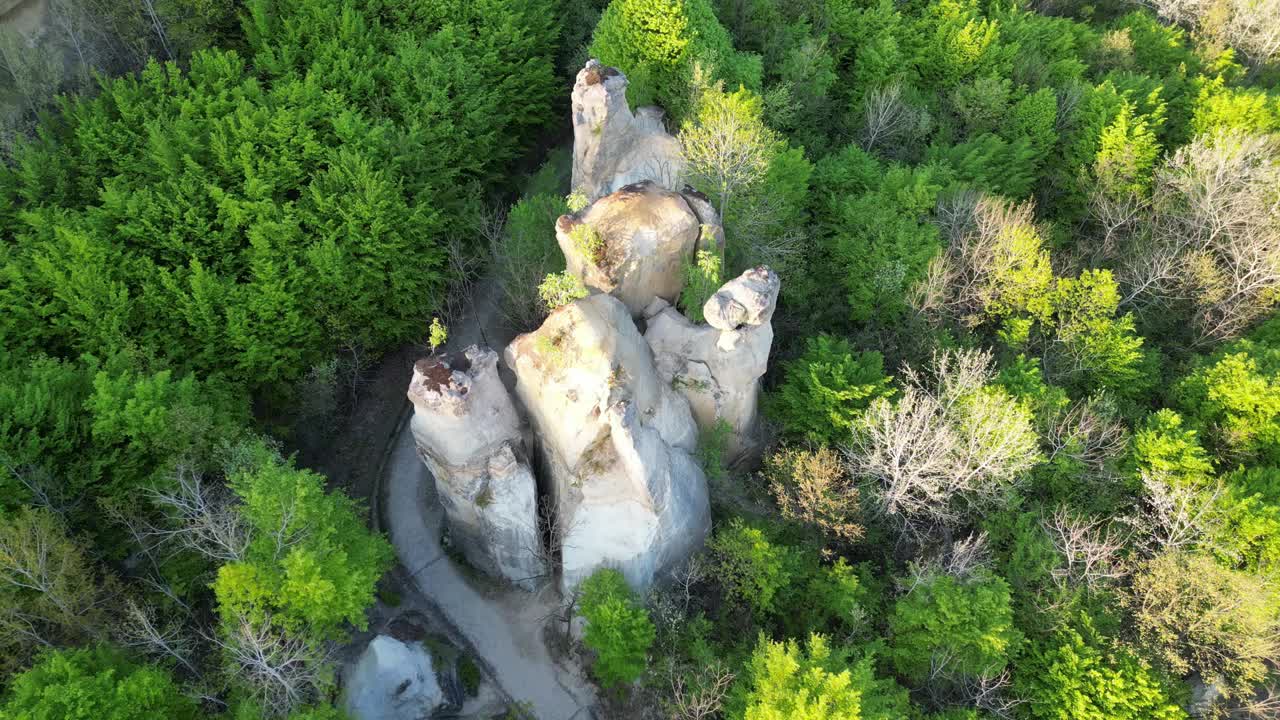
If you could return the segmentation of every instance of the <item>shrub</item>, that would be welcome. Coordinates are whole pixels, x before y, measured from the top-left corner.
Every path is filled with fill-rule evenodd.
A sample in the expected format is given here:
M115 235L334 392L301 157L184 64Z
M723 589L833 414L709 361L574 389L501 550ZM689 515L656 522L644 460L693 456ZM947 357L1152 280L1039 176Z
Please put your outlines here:
M539 295L548 310L554 310L575 300L587 297L589 291L577 276L565 271L564 272L548 274L538 288Z
M581 586L580 612L587 622L583 643L597 654L592 672L607 686L635 682L646 669L646 655L655 637L655 630L645 610L637 602L621 573L611 569L596 570Z
M788 548L771 542L761 529L745 524L740 518L733 518L728 525L717 532L709 545L716 562L715 578L722 584L729 599L747 605L761 619L776 610L776 597L793 579L792 559Z
M766 457L764 474L782 513L783 517L811 525L842 542L848 543L861 539L864 530L857 521L860 515L859 494L843 460L836 452L824 445L815 449L781 448Z
M118 652L105 647L89 649L49 651L34 667L15 677L2 710L3 716L14 718L107 718L122 720L149 720L162 717L174 720L193 720L200 716L195 702L186 695L168 672L158 667L134 665Z
M685 316L695 323L704 322L703 306L718 290L722 283L722 263L718 254L705 250L697 250L695 262L690 263L686 261L683 266L684 284L680 297L680 307Z

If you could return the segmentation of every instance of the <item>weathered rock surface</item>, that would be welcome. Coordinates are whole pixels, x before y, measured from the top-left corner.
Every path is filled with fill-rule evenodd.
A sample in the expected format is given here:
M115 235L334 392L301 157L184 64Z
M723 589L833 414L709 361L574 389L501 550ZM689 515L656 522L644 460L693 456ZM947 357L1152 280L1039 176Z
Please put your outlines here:
M537 331L519 336L506 348L505 361L517 376L517 391L541 437L541 449L556 508L562 551L562 587L570 590L599 567L617 567L638 590L647 587L657 575L685 561L704 542L710 524L706 477L692 457L698 433L686 401L657 375L651 352L622 303L610 295L593 295L555 310Z
M633 114L628 105L625 92L627 84L625 76L615 68L607 67L592 58L578 74L572 93L572 122L574 133L573 188L594 200L628 185L647 180L670 189L677 188L683 169L682 155L678 141L666 132L662 121L663 111L656 107L641 107Z
M652 349L660 379L680 391L688 401L699 427L707 431L723 419L732 429L726 458L731 464L752 455L760 446L758 411L761 378L766 371L773 335L771 321L780 288L780 279L771 269L762 266L749 270L722 286L703 306L707 324L696 325L662 299L655 300L646 310L647 326L645 339Z
M348 715L355 720L420 720L431 716L445 701L445 696L433 669L431 655L418 642L406 643L388 635L378 635L367 646L345 679L342 706Z
M424 358L416 364L408 395L415 407L411 427L420 455L435 478L437 492L446 513L451 540L474 566L528 588L546 572L537 525L536 482L527 458L520 418L496 370L497 353L474 345L451 357Z
M673 303L684 284L683 265L692 258L703 235L712 243L720 231L719 225L704 224L686 196L646 182L626 187L598 200L580 214L560 216L556 226L557 241L566 259L568 273L578 276L588 288L613 295L623 302L634 317L639 317L656 296ZM594 257L585 252L581 238L585 232L597 234L601 246Z

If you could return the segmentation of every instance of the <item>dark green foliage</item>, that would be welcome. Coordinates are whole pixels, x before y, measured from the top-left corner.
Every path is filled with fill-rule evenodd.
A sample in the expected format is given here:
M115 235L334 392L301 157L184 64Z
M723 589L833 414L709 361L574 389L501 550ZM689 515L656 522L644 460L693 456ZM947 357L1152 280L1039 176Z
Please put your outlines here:
M949 677L977 677L1002 671L1021 643L1023 635L1013 624L1009 586L1001 577L982 574L964 579L941 574L922 577L908 593L896 602L890 622L893 638L889 655L899 673L914 680L924 680L936 662L944 662Z
M856 352L847 341L824 334L807 340L805 353L798 359L784 363L785 380L768 399L767 406L771 418L780 423L788 435L818 443L839 444L848 441L855 421L874 399L892 395L891 378L884 375L883 360L878 352Z
M620 572L608 568L597 571L583 583L580 592L580 612L587 622L583 643L596 654L593 670L602 683L609 686L633 682L644 672L646 665L646 654L655 637L655 629L643 607L636 602L634 595Z

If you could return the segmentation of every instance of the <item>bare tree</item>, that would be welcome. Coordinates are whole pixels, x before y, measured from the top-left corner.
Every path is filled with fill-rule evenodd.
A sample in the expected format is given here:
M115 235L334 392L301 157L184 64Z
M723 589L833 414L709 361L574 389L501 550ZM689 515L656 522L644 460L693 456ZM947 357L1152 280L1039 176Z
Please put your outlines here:
M207 640L222 650L231 681L245 689L254 700L258 702L268 716L280 717L323 696L331 684L332 649L326 644L316 644L305 640L305 634L290 633L275 625L270 618L255 621L242 616L225 623L223 633L205 636Z
M902 96L901 86L897 83L868 90L864 103L862 128L858 135L859 144L864 150L871 152L879 146L908 135L916 131L924 120L921 113L907 103Z
M115 591L112 584L96 575L82 548L67 536L59 518L46 510L22 509L0 520L0 643L10 657L3 662L22 661L37 647L103 639L107 607Z
M1052 516L1042 519L1041 525L1063 558L1063 564L1051 572L1055 584L1061 589L1082 586L1092 589L1098 589L1127 575L1128 570L1121 561L1121 554L1125 547L1127 538L1113 529L1105 520L1080 518L1073 515L1065 508L1059 508Z
M1025 472L1038 462L1037 441L1027 409L1005 394L988 390L987 382L993 377L990 352L958 351L935 355L932 387L912 368L905 369L905 388L896 406L884 398L873 403L859 422L847 452L854 473L871 481L869 496L874 510L901 523L904 528L920 536L935 527L956 527L983 509L999 505Z
M670 699L664 703L670 720L709 720L719 715L735 675L718 662L695 670L672 663L669 668Z
M1256 64L1266 64L1280 56L1280 25L1275 21L1280 15L1280 0L1145 0L1145 4L1152 8L1163 18L1196 29L1220 43L1237 48Z
M243 559L251 541L250 529L237 508L233 493L221 484L206 482L200 472L181 464L174 470L172 486L149 490L148 497L152 504L167 514L170 522L162 526L150 525L143 533L183 550L190 550L221 563L237 562Z
M1134 529L1148 553L1152 555L1186 549L1197 545L1210 535L1216 518L1214 514L1216 501L1225 489L1220 481L1206 489L1192 487L1182 483L1175 483L1158 473L1144 472L1142 478L1144 491L1143 506L1135 517L1125 519Z
M171 618L161 619L153 606L128 598L125 604L125 611L116 633L121 644L150 655L174 660L194 676L201 675L192 660L195 650L195 638L189 635L183 622Z
M1228 710L1229 717L1235 720L1273 720L1280 716L1280 692L1275 685L1259 689L1253 697L1242 700Z
M1151 231L1116 256L1116 274L1126 293L1122 302L1140 314L1166 312L1182 306L1190 306L1197 344L1214 342L1238 336L1271 309L1280 297L1280 170L1280 140L1273 136L1221 132L1213 136L1201 136L1177 151L1157 173L1152 202Z
M1074 402L1069 409L1049 423L1044 435L1048 459L1067 458L1081 465L1087 469L1091 478L1106 479L1111 476L1111 463L1126 450L1128 443L1128 432L1108 398L1100 395Z

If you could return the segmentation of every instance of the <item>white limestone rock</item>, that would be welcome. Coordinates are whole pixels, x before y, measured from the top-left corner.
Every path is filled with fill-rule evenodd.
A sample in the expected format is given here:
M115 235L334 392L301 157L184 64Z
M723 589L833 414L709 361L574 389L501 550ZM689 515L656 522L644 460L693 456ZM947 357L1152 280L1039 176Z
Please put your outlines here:
M537 524L536 482L527 458L520 418L496 370L497 353L474 345L459 355L421 359L415 366L408 394L415 407L410 426L421 457L434 475L437 493L446 514L452 541L474 566L531 590L537 578L547 575Z
M561 215L556 226L557 241L566 259L567 271L580 278L589 289L614 295L623 302L634 317L639 317L656 296L673 303L684 285L683 265L691 260L704 234L710 242L722 235L719 225L704 225L685 195L663 189L652 183L644 182L623 188L598 200L578 215ZM594 258L584 252L580 239L583 224L599 237L603 247Z
M609 295L593 295L555 310L537 331L519 336L506 348L505 361L518 377L516 390L541 437L541 448L556 509L562 549L562 585L567 592L600 567L618 567L637 590L647 588L655 577L683 562L703 544L711 523L705 475L692 457L698 433L686 401L657 376L650 351L621 302Z
M663 111L656 107L641 107L633 115L626 98L627 79L617 68L606 67L593 58L577 75L571 98L574 135L574 155L572 171L572 186L593 201L625 186L647 180L669 189L675 189L683 172L684 162L679 142L666 131L662 121Z
M347 715L355 720L418 720L429 717L445 703L445 695L433 669L431 656L420 643L406 643L387 635L378 635L370 642L346 676L341 704Z
M647 327L645 338L652 349L660 378L679 390L688 401L699 427L708 431L722 419L733 429L726 452L729 463L738 463L753 455L761 443L758 412L761 379L767 368L773 333L771 321L780 288L780 279L771 269L761 266L747 271L724 285L704 304L703 311L708 324L695 325L664 300L656 300L646 309Z

